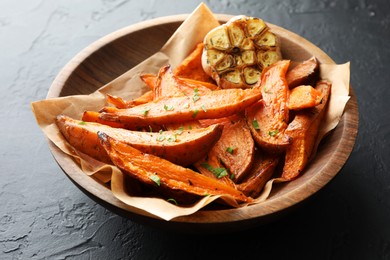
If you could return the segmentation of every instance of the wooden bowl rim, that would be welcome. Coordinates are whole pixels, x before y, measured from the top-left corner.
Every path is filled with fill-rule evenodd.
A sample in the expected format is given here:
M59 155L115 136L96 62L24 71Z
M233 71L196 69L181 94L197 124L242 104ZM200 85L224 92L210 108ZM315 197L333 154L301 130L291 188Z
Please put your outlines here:
M170 221L173 223L191 223L202 224L236 222L265 218L269 218L273 214L283 211L293 206L302 202L325 186L341 169L351 154L356 139L358 127L358 110L356 97L350 85L350 98L340 122L343 123L342 136L335 151L337 151L342 147L343 153L333 153L326 164L321 168L321 172L326 170L327 174L317 174L313 176L301 185L290 191L280 196L275 197L258 204L236 209L210 210L202 210L188 216L181 216ZM48 140L49 147L55 159L66 175L70 178L73 183L89 196L110 209L122 215L135 217L139 215L142 217L154 219L158 221L164 221L159 218L149 213L139 209L128 206L114 196L110 189L103 187L102 184L82 172L81 170L74 172L70 165L76 164L71 158L63 153L58 147ZM133 24L113 32L99 39L85 48L66 64L58 74L54 80L49 90L46 99L59 97L62 88L72 74L74 70L99 49L124 36L149 27L158 25L182 22L187 18L188 14L180 14L169 16L161 17ZM312 50L321 55L321 59L333 64L334 62L329 56L316 46L302 37L281 27L268 23L271 28L276 28L279 34L288 35L289 39L299 40L302 45L306 45ZM229 20L234 15L219 14L215 14L218 20L222 22ZM284 202L273 208L272 204L279 201ZM335 165L333 159L335 155L340 156ZM294 198L299 193L299 200ZM212 215L217 217L208 218ZM348 133L347 129L353 131ZM328 170L332 168L330 172Z

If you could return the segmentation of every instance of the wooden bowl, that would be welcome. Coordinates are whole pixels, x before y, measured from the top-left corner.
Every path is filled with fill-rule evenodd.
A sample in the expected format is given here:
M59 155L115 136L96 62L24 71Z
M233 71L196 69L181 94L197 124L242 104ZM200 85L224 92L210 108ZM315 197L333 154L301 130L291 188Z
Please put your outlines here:
M356 98L351 88L351 97L339 124L331 133L320 146L315 160L310 163L302 175L297 180L278 186L272 193L268 200L260 204L237 209L209 210L201 210L189 216L178 217L170 221L164 221L144 211L126 205L113 196L110 189L83 173L75 162L49 141L49 146L54 157L67 176L86 194L105 207L121 215L143 223L174 230L194 232L217 231L230 231L248 228L257 225L266 223L277 218L303 202L327 184L340 170L348 158L353 148L357 133L358 125L358 111ZM47 98L79 94L89 94L107 83L158 51L188 15L176 15L151 20L132 25L110 34L92 44L82 51L64 67L54 81L48 93ZM314 55L322 63L335 63L332 59L322 51L311 43L299 36L282 28L271 24L272 29L282 40L282 53L284 58L298 61L302 61ZM227 15L216 15L221 22L225 22L233 16Z

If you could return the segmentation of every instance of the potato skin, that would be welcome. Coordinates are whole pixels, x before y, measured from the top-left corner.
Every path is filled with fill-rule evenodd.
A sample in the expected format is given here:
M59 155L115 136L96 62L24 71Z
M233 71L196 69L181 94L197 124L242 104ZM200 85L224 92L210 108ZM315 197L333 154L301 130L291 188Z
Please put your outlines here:
M318 76L319 72L319 65L317 59L314 57L311 58L299 64L287 72L286 77L287 82L290 89L294 88L300 85L309 85L313 82L315 82Z

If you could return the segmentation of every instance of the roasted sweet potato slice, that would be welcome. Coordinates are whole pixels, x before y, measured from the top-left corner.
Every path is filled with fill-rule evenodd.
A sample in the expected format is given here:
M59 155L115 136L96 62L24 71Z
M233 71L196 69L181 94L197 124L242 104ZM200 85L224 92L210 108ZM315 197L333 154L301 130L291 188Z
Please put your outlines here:
M214 179L219 180L218 181L230 186L235 187L235 185L231 178L231 176L229 170L224 167L219 159L215 154L216 153L213 153L209 154L203 159L195 163L194 165L199 172L204 175Z
M284 77L289 65L289 61L283 60L275 63L263 71L261 78L261 88L263 99L258 102L254 105L246 109L247 123L257 144L267 151L277 153L285 150L289 143L289 139L284 132L287 127L289 119L289 111L287 107L288 93L288 85Z
M174 71L174 75L178 77L192 79L205 82L213 82L212 78L207 74L204 72L201 59L204 45L203 43L198 43L195 48L179 65Z
M209 127L190 130L186 130L180 129L176 131L145 132L133 131L115 128L95 123L87 123L83 121L75 120L63 115L59 115L56 121L57 125L67 141L76 149L95 158L104 162L108 162L108 158L101 146L96 133L100 131L108 134L119 141L130 144L137 149L143 152L159 156L177 164L187 166L203 158L221 136L223 125L213 125Z
M319 65L317 59L314 57L310 58L310 59L298 64L287 72L286 77L287 82L290 89L296 87L300 85L310 85L313 81L315 82L319 72Z
M152 91L155 87L157 78L157 75L153 74L142 74L141 76L140 74L140 78Z
M310 158L317 138L319 127L326 110L325 108L329 98L331 88L331 84L326 81L321 81L317 83L316 89L321 92L323 96L321 104L317 105L316 107L300 111L297 112L293 121L289 125L285 133L292 137L292 142L286 151L285 162L283 170L282 177L288 180L295 178L302 172Z
M278 164L279 160L279 156L271 154L262 153L258 152L255 157L253 164L253 166L250 170L247 177L241 183L237 185L237 188L245 194L246 196L254 198L258 197L263 189L263 188L266 183L272 176Z
M113 105L117 108L121 109L128 108L138 105L153 101L154 97L154 93L152 91L148 91L139 97L135 99L126 101L120 97L108 94L107 95L107 102Z
M251 133L248 127L244 116L238 115L219 119L201 120L200 123L205 126L216 123L225 125L224 126L221 137L207 155L210 157L217 157L229 171L230 176L235 182L239 182L245 175L251 167L253 159L255 146Z
M163 97L184 96L184 92L181 92L175 77L173 77L173 75L172 70L170 65L167 65L162 67L159 71L156 81L154 89L154 100L157 100Z
M317 90L311 86L309 85L303 85L296 87L291 90L288 99L288 106L287 104L288 109L293 110L297 110L314 107L320 104L322 97L322 93Z
M121 128L130 129L132 128L128 125L117 122L110 121L106 121L100 118L99 119L100 114L99 112L93 111L84 111L83 115L82 116L82 121L87 122L93 122L98 123L109 126L117 128Z
M229 116L243 110L261 98L261 93L258 87L253 89L228 89L212 91L203 95L201 95L194 90L191 96L165 98L152 102L127 109L116 109L116 111L104 112L100 114L100 118L104 120L118 122L126 124L141 126L147 126L153 123L162 125L170 123L177 123L208 118L219 118Z
M228 196L240 202L248 202L252 200L247 197L241 192L229 186L189 169L172 163L159 157L149 154L144 153L133 147L122 142L118 141L102 132L98 132L101 143L114 164L130 176L150 185L163 189L179 190L200 196L209 195L223 195Z

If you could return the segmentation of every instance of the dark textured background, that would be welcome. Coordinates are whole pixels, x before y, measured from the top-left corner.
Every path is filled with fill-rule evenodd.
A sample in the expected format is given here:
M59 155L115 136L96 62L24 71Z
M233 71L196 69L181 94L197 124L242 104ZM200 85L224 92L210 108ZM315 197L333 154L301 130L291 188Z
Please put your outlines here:
M389 171L390 105L390 73L389 69L390 51L390 1L349 0L345 1L270 1L234 1L226 0L205 2L214 13L244 14L258 17L297 33L319 46L338 63L351 62L351 83L358 98L360 117L359 135L351 157L337 177L310 202L276 223L238 233L219 235L189 235L172 233L141 225L113 214L91 200L74 186L57 165L50 153L44 136L37 126L29 102L44 99L53 78L69 60L85 47L106 34L131 24L157 17L193 11L200 1L145 0L141 1L110 0L94 1L59 0L53 1L23 1L1 0L0 5L0 86L1 90L0 139L0 259L203 259L207 257L223 257L229 259L252 259L256 258L291 259L390 259L390 175Z

